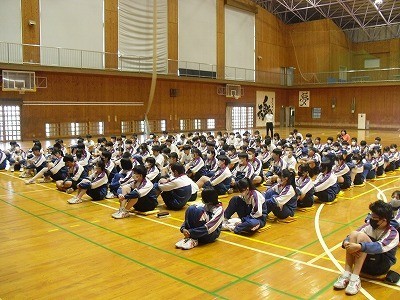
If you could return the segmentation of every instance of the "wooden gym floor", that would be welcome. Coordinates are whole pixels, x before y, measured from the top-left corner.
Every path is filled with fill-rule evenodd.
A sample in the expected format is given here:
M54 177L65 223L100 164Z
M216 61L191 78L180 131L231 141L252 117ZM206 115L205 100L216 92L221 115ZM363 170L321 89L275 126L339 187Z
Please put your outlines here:
M172 212L169 218L159 219L154 216L134 216L121 220L112 220L111 215L118 207L117 200L87 201L79 205L69 205L66 200L72 196L55 191L54 183L27 185L18 176L20 172L4 172L0 173L0 243L0 299L77 299L90 297L100 299L271 299L342 299L346 297L343 291L334 291L332 286L339 273L337 265L343 266L345 253L340 246L343 239L349 232L362 224L367 213L369 203L378 199L388 200L394 190L400 188L400 171L344 192L333 205L316 204L314 210L307 212L296 212L297 220L291 223L268 222L266 229L251 236L236 235L229 232L222 232L220 237L215 243L197 247L188 251L175 249L174 245L182 236L179 231L185 211ZM400 287L387 285L379 280L363 279L362 284L364 290L351 299L394 299L400 296ZM381 136L384 145L399 141L399 132L349 131L350 135L358 135L360 140L364 138L370 143L375 136ZM330 129L315 129L298 128L304 134L308 132L321 136L322 140L337 132ZM277 128L282 137L288 135L288 129ZM400 262L392 268L400 273ZM226 206L230 198L225 198L221 201Z

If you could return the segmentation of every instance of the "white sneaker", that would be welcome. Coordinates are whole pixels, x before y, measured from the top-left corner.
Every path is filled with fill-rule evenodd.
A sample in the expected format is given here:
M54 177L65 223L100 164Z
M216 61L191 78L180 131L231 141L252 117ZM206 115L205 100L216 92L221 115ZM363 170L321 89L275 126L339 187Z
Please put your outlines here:
M66 191L67 194L70 194L74 192L74 189L72 188L68 188Z
M229 231L233 232L236 226L237 225L233 223L228 220L224 220L222 223L222 227L221 230L228 231Z
M354 295L358 293L361 287L361 281L359 277L358 279L354 280L350 280L345 290L345 293L348 295Z
M82 200L78 198L74 197L70 199L67 201L69 204L77 204L82 203Z
M350 277L347 277L342 274L342 275L339 276L337 280L334 284L334 288L339 290L344 289L346 288L350 280Z
M182 247L185 242L186 238L184 238L180 240L175 244L176 249L177 248L182 248Z
M189 250L197 246L198 244L198 240L190 238L186 238L188 239L185 239L184 243L183 243L181 248L185 250Z
M106 196L107 199L112 199L117 197L112 193L112 192L108 192Z
M129 212L124 209L122 209L113 214L112 215L113 218L118 219L126 218L130 216Z

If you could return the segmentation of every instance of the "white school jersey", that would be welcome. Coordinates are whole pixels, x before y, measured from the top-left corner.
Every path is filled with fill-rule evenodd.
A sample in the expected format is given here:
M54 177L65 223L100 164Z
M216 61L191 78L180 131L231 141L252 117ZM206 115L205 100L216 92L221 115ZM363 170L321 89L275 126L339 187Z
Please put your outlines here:
M58 172L65 166L65 162L63 161L63 157L59 157L61 158L56 158L58 159L54 162L53 167L52 166L49 170L52 174L56 174Z
M314 186L314 184L310 177L302 178L304 177L298 177L295 182L296 182L296 186L300 191L302 196L303 195L304 195L311 190Z
M318 192L325 190L330 187L337 183L337 177L332 170L331 172L324 174L325 173L320 173L317 177L315 181L314 180L315 191Z
M164 156L160 153L156 156L154 156L154 157L156 161L156 165L160 167L160 168L164 166Z
M287 169L291 170L295 170L295 169L297 162L294 156L290 157L290 158L287 156L285 156L281 159L283 160L285 164Z
M95 189L104 185L108 183L108 178L106 173L105 171L98 174L94 173L90 176L89 175L89 179L91 182L91 189Z
M147 170L147 173L146 178L152 181L152 180L156 178L160 172L158 168L156 167L158 166L155 166L151 167L151 168Z

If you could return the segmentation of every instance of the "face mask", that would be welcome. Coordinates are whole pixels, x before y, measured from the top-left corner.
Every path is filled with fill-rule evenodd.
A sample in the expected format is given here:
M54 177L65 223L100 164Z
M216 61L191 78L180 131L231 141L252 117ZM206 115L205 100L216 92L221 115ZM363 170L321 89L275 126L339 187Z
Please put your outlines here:
M248 155L249 160L251 160L255 157L253 155Z
M338 166L339 164L339 162L337 161L335 161L335 165Z
M370 219L369 223L373 229L377 229L379 226L378 224L379 220Z
M279 178L277 178L277 183L280 184L282 183L282 180Z
M352 163L356 165L357 163L357 161L356 160L352 160Z
M331 141L327 141L327 143L329 146L332 142Z
M338 147L333 147L334 152L335 151L338 151Z
M210 159L212 158L212 155L211 154L207 154L207 158Z
M395 151L395 149L390 149L390 152L394 153Z
M354 146L357 144L354 142L351 143L353 147Z

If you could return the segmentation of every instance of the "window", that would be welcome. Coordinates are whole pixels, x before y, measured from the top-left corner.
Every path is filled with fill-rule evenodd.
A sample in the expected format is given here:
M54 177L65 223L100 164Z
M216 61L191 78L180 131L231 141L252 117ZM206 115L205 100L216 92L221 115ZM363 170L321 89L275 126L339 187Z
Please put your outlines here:
M207 119L207 129L215 129L215 119Z
M166 120L161 120L160 123L161 131L166 131Z
M249 106L250 107L233 107L232 110L232 129L248 128L252 128L254 124L254 111L253 107Z
M322 110L321 108L312 108L312 118L315 119L319 119L321 118L321 114Z
M180 120L180 130L182 131L191 129L189 127L190 120L186 119L184 120Z
M16 105L2 105L0 108L0 140L6 141L15 140L21 140L20 112L20 106Z
M59 124L53 123L46 123L45 126L45 133L47 138L54 137L60 136L59 135Z
M194 119L193 122L194 128L192 129L197 129L195 130L201 129L201 120L199 119Z
M103 135L104 133L104 122L89 122L89 133L93 135Z

